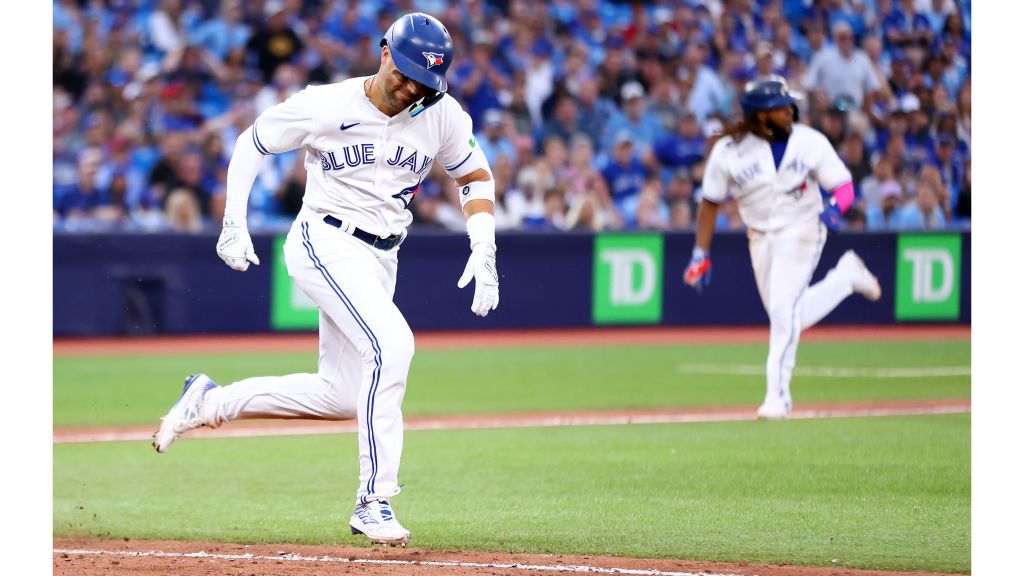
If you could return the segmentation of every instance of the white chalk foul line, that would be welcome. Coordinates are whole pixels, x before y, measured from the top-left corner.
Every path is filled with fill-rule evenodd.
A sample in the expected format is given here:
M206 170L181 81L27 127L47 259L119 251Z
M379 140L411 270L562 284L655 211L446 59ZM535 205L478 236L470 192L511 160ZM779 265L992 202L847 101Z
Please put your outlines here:
M970 376L971 371L969 366L951 366L949 367L924 367L880 369L858 368L796 367L793 373L798 376L846 378L915 378L938 377ZM677 370L679 373L694 374L727 375L747 375L762 376L766 373L764 365L680 365Z
M458 422L442 419L405 421L405 431L423 430L480 429L608 425L696 423L744 421L756 420L754 409L738 408L734 411L725 411L633 414L589 415L540 415L519 417L514 420L497 418ZM968 399L961 404L938 406L868 407L836 407L825 409L795 408L789 419L907 416L967 413L971 411ZM332 425L305 426L301 425L247 427L206 430L195 438L234 438L352 433L357 429L353 422L340 422ZM88 432L54 435L53 444L150 440L151 432L136 431Z
M158 551L121 551L74 549L54 549L52 554L83 555L106 555L124 557L184 558L238 560L296 561L353 564L423 566L471 568L506 569L537 571L637 575L642 576L738 576L734 574L716 574L703 571L699 573L620 568L611 568L577 565L554 565L486 563L451 561L415 561L403 560L346 558L327 556L303 556L295 554L282 554L271 556L266 556L251 554L215 554L202 551L189 553Z

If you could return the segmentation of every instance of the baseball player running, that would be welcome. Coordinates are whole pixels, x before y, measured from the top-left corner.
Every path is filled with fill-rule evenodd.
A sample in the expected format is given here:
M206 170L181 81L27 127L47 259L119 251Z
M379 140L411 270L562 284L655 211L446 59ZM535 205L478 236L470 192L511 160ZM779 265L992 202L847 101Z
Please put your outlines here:
M808 286L826 240L827 229L838 229L841 215L853 203L854 193L850 173L824 135L810 127L793 122L798 118L797 97L790 93L783 77L770 76L749 83L740 99L744 117L728 129L711 149L703 180L703 196L698 209L695 246L683 280L699 291L711 282L711 261L709 253L718 207L731 191L737 202L741 218L748 228L749 248L757 287L770 322L770 342L766 367L767 393L756 414L762 419L787 419L793 405L789 387L801 331L814 325L854 291L875 302L882 295L879 283L853 251L847 251L820 282ZM830 192L830 201L824 204L818 184Z
M380 67L375 75L307 88L261 114L238 138L227 174L227 204L217 252L229 267L241 271L258 262L245 221L248 196L263 157L302 147L308 178L301 211L288 233L283 253L292 280L320 307L318 372L250 378L222 387L203 374L190 376L178 401L163 419L152 444L162 454L183 433L202 426L217 427L229 421L258 418L357 419L360 469L354 514L350 518L352 534L365 534L373 543L404 544L412 535L397 520L389 500L399 493L398 474L403 444L402 402L414 349L413 333L392 299L396 285L398 252L413 216L407 209L435 160L458 185L472 253L457 285L461 288L476 280L471 311L484 317L499 304L499 294L495 258L494 183L488 163L474 141L471 119L447 92L446 72L452 64L453 44L447 29L436 18L417 12L395 20L382 39Z

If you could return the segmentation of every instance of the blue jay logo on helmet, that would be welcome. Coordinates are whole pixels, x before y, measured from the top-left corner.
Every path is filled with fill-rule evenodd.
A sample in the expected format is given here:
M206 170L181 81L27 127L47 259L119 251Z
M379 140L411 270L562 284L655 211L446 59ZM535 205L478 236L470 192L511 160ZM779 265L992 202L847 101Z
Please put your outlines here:
M443 58L443 54L439 54L431 52L422 52L422 55L426 58L427 64L427 68L429 69L435 66L439 66L444 63Z

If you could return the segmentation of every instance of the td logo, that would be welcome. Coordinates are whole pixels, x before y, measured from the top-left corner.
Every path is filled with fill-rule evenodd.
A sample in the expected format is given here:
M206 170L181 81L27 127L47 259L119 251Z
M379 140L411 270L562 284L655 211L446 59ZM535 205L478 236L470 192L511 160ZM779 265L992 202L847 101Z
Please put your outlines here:
M599 235L595 237L593 299L592 316L594 324L621 323L657 323L661 318L661 299L663 240L660 235L632 235Z
M899 320L954 320L959 317L961 244L960 235L901 235L898 240L897 287L895 316Z

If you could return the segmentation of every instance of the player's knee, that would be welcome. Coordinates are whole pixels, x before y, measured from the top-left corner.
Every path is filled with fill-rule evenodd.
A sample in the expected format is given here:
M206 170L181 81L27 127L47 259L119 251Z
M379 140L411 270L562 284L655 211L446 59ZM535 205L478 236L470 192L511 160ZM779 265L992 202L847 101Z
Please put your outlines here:
M389 354L393 356L395 362L410 364L415 352L415 346L414 335L409 327L406 324L402 329L398 329L390 336Z
M799 323L799 316L798 312L792 304L782 306L773 306L769 312L771 328L771 332L780 332L788 334L794 325Z
M371 368L379 362L392 366L410 365L415 350L413 334L405 323L400 326L395 326L386 332L386 337L382 334L378 334L378 339L363 351L363 359L364 365Z

